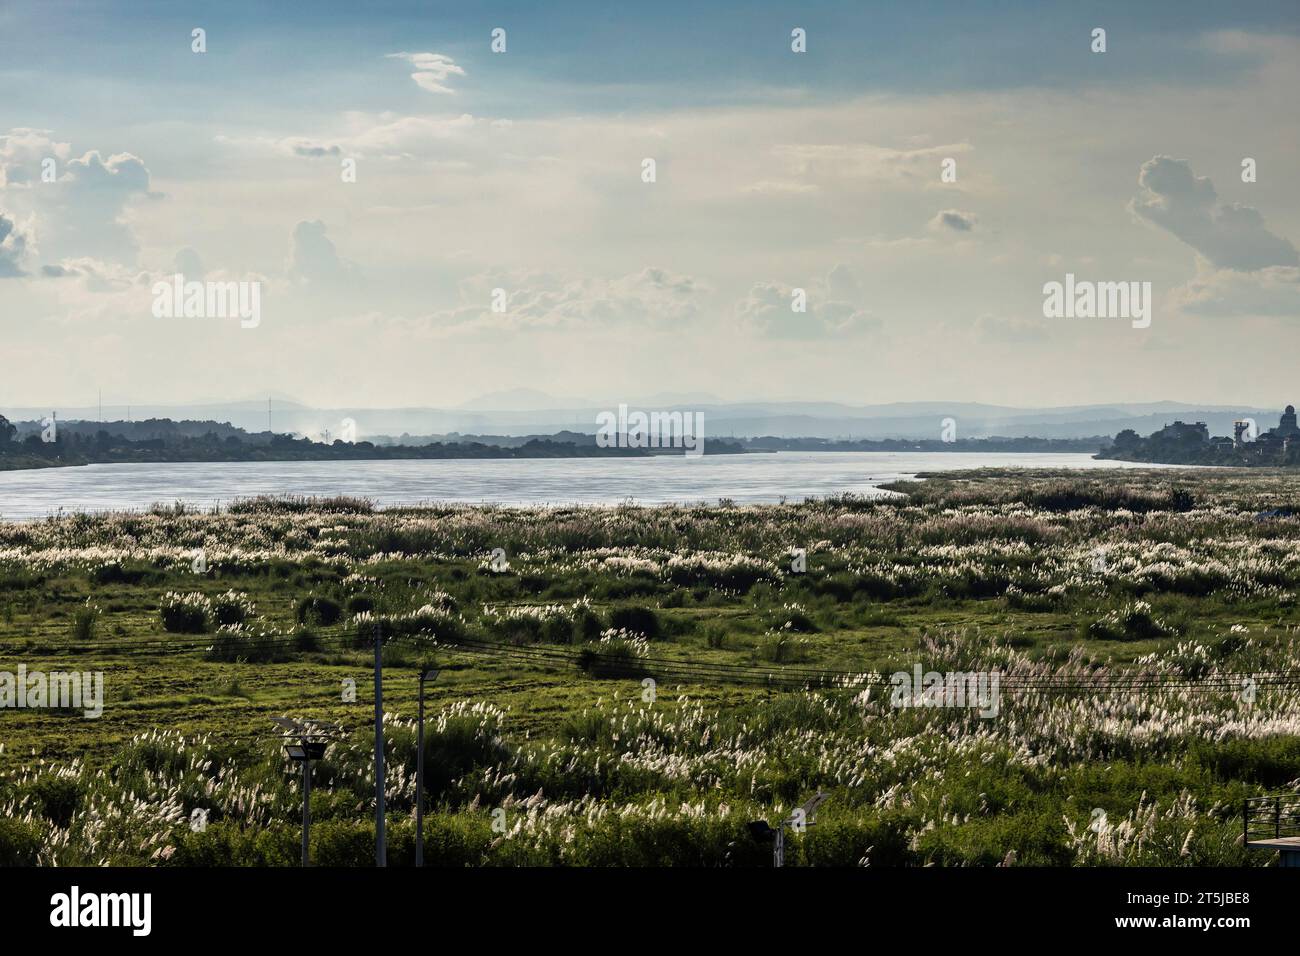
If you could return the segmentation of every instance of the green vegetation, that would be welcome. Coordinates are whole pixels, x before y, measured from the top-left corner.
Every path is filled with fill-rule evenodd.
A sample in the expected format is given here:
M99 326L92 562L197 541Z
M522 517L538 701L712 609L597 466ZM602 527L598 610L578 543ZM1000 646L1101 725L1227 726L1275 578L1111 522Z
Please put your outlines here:
M168 506L144 514L72 515L0 527L0 671L104 671L104 716L89 720L73 709L0 709L0 864L296 865L300 787L268 718L283 715L339 721L350 731L314 770L312 855L319 864L369 865L373 852L371 645L376 625L384 635L390 861L401 866L413 857L416 671L433 660L442 672L429 689L427 859L445 865L766 865L770 851L749 839L747 821L778 818L819 788L832 794L813 829L788 841L788 862L801 865L1266 864L1241 846L1239 805L1246 796L1300 788L1300 689L1264 681L1249 698L1227 684L1243 674L1300 674L1294 619L1300 570L1299 477L1257 472L964 473L896 486L897 496L744 507L375 509L356 499L253 500L214 514ZM806 689L783 689L812 670L885 675L915 668L1001 673L1008 682L995 717L963 707L896 707L888 690L844 678ZM1174 680L1171 686L1055 693L1023 686L1034 675L1081 684L1115 672ZM791 548L806 549L807 573L792 572Z
M227 424L156 419L135 423L97 423L81 421L61 424L53 430L54 440L46 441L40 433L31 433L19 441L16 426L0 415L0 471L99 463L459 459L516 459L598 457L640 457L661 453L658 449L598 446L593 437L569 432L517 442L494 444L480 441L430 442L422 445L378 444L368 441L320 441L271 432L249 433ZM706 452L710 454L732 454L744 451L738 443L711 439Z

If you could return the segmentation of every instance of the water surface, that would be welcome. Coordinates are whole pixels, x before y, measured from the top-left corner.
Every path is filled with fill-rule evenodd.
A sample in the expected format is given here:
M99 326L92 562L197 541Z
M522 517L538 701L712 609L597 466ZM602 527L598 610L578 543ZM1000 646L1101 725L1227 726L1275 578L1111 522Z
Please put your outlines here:
M443 502L488 503L516 505L706 502L727 498L738 503L792 501L841 493L880 494L879 485L923 472L989 467L1104 469L1153 466L1134 463L1095 460L1086 454L831 452L780 452L767 454L632 458L270 462L107 464L35 470L0 472L0 519L27 520L63 511L141 510L153 504L180 501L206 509L256 495L351 495L370 498L382 506Z

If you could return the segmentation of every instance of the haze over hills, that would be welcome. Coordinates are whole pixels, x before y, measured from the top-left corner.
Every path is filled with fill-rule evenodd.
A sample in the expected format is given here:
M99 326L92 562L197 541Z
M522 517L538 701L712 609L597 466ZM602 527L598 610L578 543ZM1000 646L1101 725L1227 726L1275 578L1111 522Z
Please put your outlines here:
M830 402L688 402L683 395L659 395L642 402L628 402L630 409L703 412L706 435L717 437L798 437L840 439L929 439L939 437L945 417L955 419L957 438L1006 437L1075 438L1115 434L1126 428L1145 435L1175 420L1206 422L1212 435L1230 435L1235 418L1255 418L1262 430L1272 425L1282 409L1166 402L1023 408L964 402L904 402L859 406ZM102 420L214 420L255 432L267 430L316 437L326 432L339 436L347 419L354 421L357 439L403 436L500 435L516 437L570 431L594 435L599 412L617 410L619 403L555 397L529 388L484 395L453 408L312 408L285 397L191 404L104 405ZM98 406L67 406L54 409L62 421L101 419ZM0 407L0 412L13 421L38 420L50 413L50 408Z

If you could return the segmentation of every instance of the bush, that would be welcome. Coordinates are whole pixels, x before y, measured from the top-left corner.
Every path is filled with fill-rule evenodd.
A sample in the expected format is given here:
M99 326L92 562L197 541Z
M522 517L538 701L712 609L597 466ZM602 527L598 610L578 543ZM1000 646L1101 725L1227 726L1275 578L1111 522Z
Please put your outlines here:
M337 623L342 618L342 609L336 601L326 597L315 595L309 595L297 604L297 621L302 624L316 624L322 626L330 626ZM354 596L350 602L365 603L367 607L358 607L357 611L373 609L373 602L361 596Z
M73 635L76 640L83 641L89 641L94 638L100 610L87 599L86 603L74 613L73 626Z
M380 628L381 635L386 640L398 637L419 637L455 643L463 639L465 634L465 621L460 615L427 604L415 610L404 614L390 614L378 615L368 612L357 614L351 622L351 639L354 649L365 649L373 646L376 626Z
M168 865L199 867L283 867L298 866L301 858L299 830L295 827L277 823L266 827L243 827L229 820L211 823L202 831L196 832L186 828L179 837L173 853L166 861ZM373 863L373 843L371 858Z
M784 632L776 632L769 635L759 642L756 648L756 654L760 659L779 664L799 663L808 659L807 641Z
M660 636L661 630L659 619L654 610L643 607L619 607L610 611L609 616L610 627L616 630L622 630L641 635L652 640Z
M375 601L369 596L362 594L355 594L348 598L346 604L346 608L349 614L355 615L373 611L375 607Z
M212 600L212 613L216 624L220 626L241 625L251 619L255 613L255 607L247 595L230 590Z
M610 629L604 633L598 641L591 643L579 653L578 664L583 670L597 677L628 677L639 676L646 672L642 661L648 654L646 638L623 630Z
M80 805L82 797L82 786L77 778L46 774L38 778L27 786L27 791L39 805L41 814L57 826L66 827Z
M289 640L283 635L273 631L254 630L243 625L236 624L219 627L212 644L205 650L205 660L231 662L237 661L264 662L289 659L291 655Z
M213 617L213 603L205 596L198 592L183 594L176 592L169 592L163 597L160 609L161 620L164 630L174 633L204 633L211 629Z
M1135 601L1121 609L1112 611L1087 626L1085 636L1093 639L1114 640L1138 640L1169 637L1177 633L1176 629L1153 615L1151 605L1143 601Z
M37 866L39 852L43 841L42 830L38 825L17 819L0 818L0 867Z
M710 649L724 649L727 644L727 631L722 625L715 622L710 622L704 626L703 631L705 642Z

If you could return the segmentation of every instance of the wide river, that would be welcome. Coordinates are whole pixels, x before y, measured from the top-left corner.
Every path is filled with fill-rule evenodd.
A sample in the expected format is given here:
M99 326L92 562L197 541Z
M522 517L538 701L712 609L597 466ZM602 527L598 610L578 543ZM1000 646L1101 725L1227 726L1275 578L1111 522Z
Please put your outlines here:
M30 520L59 512L145 509L155 503L183 502L206 509L256 495L353 495L369 498L382 506L443 502L486 503L521 505L582 503L591 504L690 502L777 502L783 497L793 501L839 493L879 494L878 485L922 472L987 467L1097 469L1152 466L1095 460L1084 454L983 453L785 452L765 454L609 459L446 460L331 462L116 464L0 472L0 520Z

